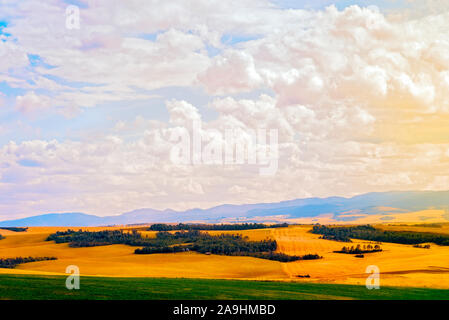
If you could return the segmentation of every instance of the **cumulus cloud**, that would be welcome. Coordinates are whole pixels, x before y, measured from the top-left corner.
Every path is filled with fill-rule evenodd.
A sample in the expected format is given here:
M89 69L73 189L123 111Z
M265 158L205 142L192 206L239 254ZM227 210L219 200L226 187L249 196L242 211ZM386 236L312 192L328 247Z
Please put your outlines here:
M310 19L297 21L296 30L292 30L287 26L284 30L271 33L259 40L250 42L243 47L235 58L223 56L217 57L207 71L198 77L210 93L223 94L225 87L231 92L269 86L277 94L279 106L298 104L316 105L322 102L330 107L334 104L349 99L352 104L362 104L367 108L382 108L385 104L393 102L398 109L401 104L407 104L408 108L416 108L415 112L447 111L447 88L446 84L447 60L444 56L448 53L444 24L447 28L447 13L412 21L405 20L390 21L377 10L353 6L341 11L332 6L322 11L318 11ZM236 82L229 81L234 75L238 76ZM212 74L220 74L215 79Z
M12 108L19 122L24 115L61 113L81 122L76 116L80 110L102 106L102 116L111 126L97 128L96 135L77 131L76 139L66 136L53 139L44 127L28 122L32 130L43 130L49 138L6 141L0 147L0 213L25 214L53 211L85 211L104 215L144 207L185 209L219 204L275 201L308 196L350 195L357 193L398 189L448 189L449 111L449 43L446 35L449 24L449 14L446 9L435 12L428 10L418 16L404 10L386 14L377 8L352 6L340 11L334 5L318 10L284 10L267 1L128 1L124 2L88 1L81 10L80 30L64 28L66 3L55 0L43 2L30 1L4 3L2 14L9 15L12 22L3 30L11 35L0 40L0 81L14 90ZM195 121L201 125L200 136L212 146L222 146L225 129L237 129L242 141L248 138L250 132L261 128L278 130L279 148L279 169L273 177L261 177L256 167L246 164L231 165L213 164L183 165L171 162L170 153L175 143L169 137L184 132L192 134ZM200 91L207 98L199 102L191 96L164 97L166 118L150 116L158 106L152 99L167 87L174 92L183 88ZM123 112L119 115L108 111L112 103L120 104ZM142 101L137 112L129 106L131 101ZM11 131L12 122L0 127L0 132Z
M205 72L198 75L199 81L207 85L206 86L207 91L217 94L227 94L245 91L249 91L262 85L262 78L255 69L254 60L252 56L243 52L234 50L230 50L212 60L212 66Z
M276 100L267 96L261 96L257 102L229 99L216 101L215 105L221 116L211 122L198 120L198 109L184 101L173 100L166 103L174 120L169 125L148 120L145 131L139 138L127 141L115 134L108 134L95 141L65 142L38 140L7 144L0 149L1 165L0 169L2 194L14 194L13 198L2 204L0 209L20 213L24 211L47 211L53 208L94 212L103 215L125 211L132 207L153 207L162 209L168 207L179 209L198 206L205 207L225 202L240 203L261 201L261 195L265 200L276 201L298 197L335 194L335 187L339 189L339 194L351 194L375 190L430 188L435 184L435 177L447 174L449 144L428 144L406 145L335 140L315 139L306 128L291 129L299 119L280 112L275 106ZM206 144L210 134L209 129L240 128L243 135L253 128L253 124L267 126L275 120L278 128L282 122L289 130L279 135L281 159L279 168L275 176L261 178L258 171L247 165L226 165L218 164L180 165L170 160L170 153L174 144L169 138L173 131L188 126L192 120L201 121L203 138ZM306 123L316 121L314 112L298 105L294 114L304 118ZM129 125L123 120L117 129L123 130ZM295 139L295 134L302 131L305 139ZM129 124L144 123L145 119L139 118ZM25 160L39 165L23 166ZM254 122L242 121L251 114ZM438 190L446 186L439 185Z

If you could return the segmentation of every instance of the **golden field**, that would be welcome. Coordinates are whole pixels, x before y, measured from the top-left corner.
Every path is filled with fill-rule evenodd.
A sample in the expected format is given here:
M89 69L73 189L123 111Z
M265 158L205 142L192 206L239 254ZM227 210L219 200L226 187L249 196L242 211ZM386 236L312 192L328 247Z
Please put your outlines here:
M135 247L123 245L116 245L82 248L71 248L66 244L57 244L45 240L49 234L58 230L64 230L69 228L31 228L26 232L18 233L0 230L0 234L4 234L6 238L0 241L0 258L23 256L55 256L59 260L37 262L22 264L13 269L0 269L0 273L27 273L50 274L64 274L67 266L72 265L77 265L82 275L133 277L172 277L256 279L260 280L269 279L288 279L287 275L283 271L281 264L274 261L268 261L247 257L235 257L211 255L205 255L192 252L171 254L134 255ZM101 230L101 228L81 228L87 230ZM151 236L152 232L147 235Z
M65 270L68 265L78 265L82 275L122 277L175 277L299 281L330 283L365 284L367 266L374 265L379 267L381 274L381 285L441 288L449 288L449 247L439 246L432 244L430 249L415 248L409 245L382 243L382 252L365 254L365 258L356 258L352 255L332 253L349 244L328 240L319 239L319 235L309 233L312 225L297 225L286 228L234 231L208 231L212 234L229 233L246 235L251 240L275 239L278 243L278 250L290 255L319 254L323 259L284 263L248 257L205 255L192 252L169 254L135 255L133 246L117 245L83 248L71 248L66 244L56 244L45 240L50 233L69 228L30 228L25 232L0 231L6 238L0 241L0 258L23 256L56 256L58 260L22 264L13 269L0 269L0 273L65 274ZM422 232L449 233L449 224L426 226L419 224L398 225L391 224L377 226L385 229L398 230L410 230ZM350 245L365 244L369 241L353 240ZM82 229L94 231L114 228L83 228ZM153 237L155 232L141 231L146 236ZM297 275L310 275L310 278L298 278Z
M280 251L289 254L303 255L309 253L317 253L325 258L319 260L301 261L282 264L285 272L292 278L299 274L303 275L308 274L312 277L308 281L314 281L330 283L365 284L367 266L374 265L379 267L381 275L381 285L441 288L449 288L449 247L432 244L430 249L415 248L410 245L387 243L381 243L382 252L365 254L365 258L356 258L352 255L336 253L332 251L339 250L344 246L371 243L369 241L355 240L349 244L335 241L319 239L319 235L308 233L312 226L293 226L289 228L273 230L274 237L277 241Z

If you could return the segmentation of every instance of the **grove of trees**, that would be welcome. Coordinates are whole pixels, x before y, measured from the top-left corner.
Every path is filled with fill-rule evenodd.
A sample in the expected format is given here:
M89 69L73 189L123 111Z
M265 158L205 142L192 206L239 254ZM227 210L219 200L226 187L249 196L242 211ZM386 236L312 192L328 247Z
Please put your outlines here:
M323 239L327 239L346 242L351 242L350 238L382 242L386 242L404 244L412 244L433 243L444 246L449 246L449 235L426 232L398 231L389 231L377 229L370 225L352 226L349 227L333 226L315 225L311 232L317 234L321 234Z
M373 246L370 244L361 246L359 243L355 248L354 246L348 247L344 246L340 251L333 251L337 253L352 254L356 254L358 255L368 253L378 252L382 251L381 247L377 244Z
M286 262L300 260L318 259L322 257L315 254L311 254L302 256L291 256L281 253L275 252L277 245L276 241L268 239L260 241L251 241L247 238L240 235L228 234L213 235L197 230L179 231L172 233L165 231L161 231L157 233L155 238L150 238L142 237L141 234L134 230L130 232L121 230L108 230L95 232L67 230L69 231L57 232L49 236L46 240L58 243L68 243L72 247L86 247L107 245L114 244L123 244L142 247L135 250L136 254L174 253L176 252L193 251L205 254L212 254L238 256L250 256L259 258Z
M9 230L9 231L18 232L23 232L27 231L28 228L26 227L0 227L0 229Z
M151 231L164 231L187 230L216 230L220 231L231 230L243 230L258 229L273 228L288 227L288 223L278 224L274 224L270 225L257 223L229 224L186 224L180 223L176 225L162 224L153 224L146 230Z
M0 268L14 268L19 264L27 263L32 262L50 260L57 260L57 258L55 257L18 257L14 258L6 258L0 259Z

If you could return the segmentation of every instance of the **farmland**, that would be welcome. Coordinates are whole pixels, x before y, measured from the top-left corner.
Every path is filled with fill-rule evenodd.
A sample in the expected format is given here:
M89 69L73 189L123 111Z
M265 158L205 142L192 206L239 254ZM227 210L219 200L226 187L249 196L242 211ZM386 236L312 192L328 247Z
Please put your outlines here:
M260 229L256 230L202 231L215 235L223 233L248 236L250 240L257 241L268 239L276 240L278 246L277 251L285 254L302 256L309 254L319 254L323 259L298 261L285 263L252 257L240 256L208 255L192 252L139 255L134 254L135 247L119 244L95 247L71 248L68 243L57 244L52 241L44 241L52 233L69 229L56 227L48 228L38 227L30 228L24 232L15 232L7 230L0 230L5 239L0 240L0 258L35 256L58 257L53 261L41 261L22 264L13 269L0 269L0 275L64 276L67 265L77 265L80 269L81 275L92 277L125 278L145 277L158 278L182 278L244 280L256 280L308 284L340 284L364 286L366 277L366 266L377 265L381 271L381 286L449 289L449 247L430 244L430 249L423 249L408 245L382 242L382 252L367 253L363 259L357 259L353 255L336 253L346 244L341 242L323 239L317 234L309 233L313 225L293 225L285 228ZM447 229L447 224L429 226L421 225L379 225L378 227L387 230L445 233ZM353 239L351 245L367 245L373 242ZM143 236L152 238L157 233L153 231L140 231ZM112 230L120 228L82 228L89 231Z

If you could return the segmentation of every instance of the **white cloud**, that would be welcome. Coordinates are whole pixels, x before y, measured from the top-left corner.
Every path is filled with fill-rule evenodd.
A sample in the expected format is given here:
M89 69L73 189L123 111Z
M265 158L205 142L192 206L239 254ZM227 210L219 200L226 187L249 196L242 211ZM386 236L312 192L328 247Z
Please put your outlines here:
M31 113L43 111L48 108L52 106L50 97L39 95L32 91L27 93L23 96L16 96L16 109L21 112L26 113Z
M28 65L28 59L26 54L24 50L19 46L9 41L0 41L0 72L7 72L10 70L22 68Z
M244 52L233 50L228 50L222 55L218 56L213 60L212 65L207 71L199 75L199 80L206 85L207 91L218 94L227 94L239 92L249 91L262 85L262 78L256 70L252 56Z
M79 31L64 28L65 3L52 0L44 3L33 1L10 2L5 11L14 18L7 31L12 37L0 42L0 79L21 92L15 96L15 110L27 114L62 113L73 117L81 108L93 108L113 102L122 104L125 115L104 114L114 125L109 129L99 128L95 135L79 134L79 140L66 138L16 141L0 146L0 213L25 214L52 211L85 211L101 214L117 213L140 207L172 208L205 207L226 202L241 203L282 200L306 196L347 195L368 191L439 188L447 183L449 146L444 137L447 132L449 75L447 30L449 26L449 14L444 11L413 19L405 12L389 16L376 9L353 6L341 11L332 6L320 11L283 10L266 1L127 1L123 2L87 1L87 8L81 8L81 23ZM261 178L253 167L243 165L229 166L211 165L183 166L170 163L170 134L186 129L191 131L192 121L201 121L203 138L213 140L210 128L223 132L228 128L239 128L243 140L247 131L262 128L279 130L279 170L275 176ZM148 90L168 88L205 89L214 117L205 117L204 106L187 97L167 98L168 123L148 116L155 95ZM146 101L139 113L126 108L129 101ZM27 54L38 55L37 66L30 66ZM236 40L227 43L220 38L225 35ZM239 37L254 40L238 42ZM12 130L10 122L4 130Z

